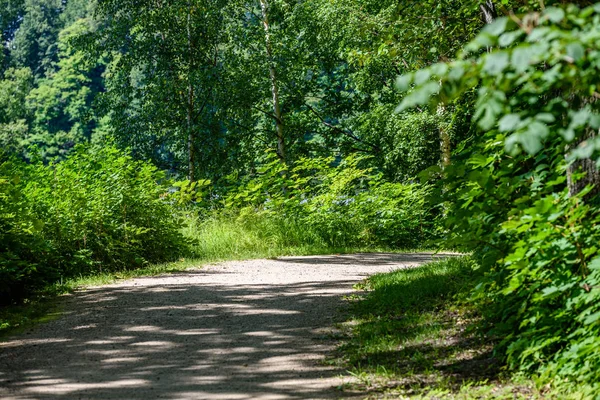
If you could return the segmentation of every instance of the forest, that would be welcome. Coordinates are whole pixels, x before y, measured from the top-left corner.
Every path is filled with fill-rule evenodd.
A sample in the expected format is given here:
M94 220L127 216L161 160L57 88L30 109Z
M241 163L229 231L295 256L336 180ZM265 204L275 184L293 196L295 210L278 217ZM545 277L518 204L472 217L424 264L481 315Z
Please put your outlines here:
M0 0L0 308L20 307L50 294L65 282L103 274L119 274L177 260L216 260L377 251L451 250L466 255L454 261L466 285L456 289L475 321L470 329L492 341L494 357L507 374L528 378L558 398L597 399L600 390L600 145L600 5L591 1L515 0ZM393 312L405 312L415 305L398 300Z

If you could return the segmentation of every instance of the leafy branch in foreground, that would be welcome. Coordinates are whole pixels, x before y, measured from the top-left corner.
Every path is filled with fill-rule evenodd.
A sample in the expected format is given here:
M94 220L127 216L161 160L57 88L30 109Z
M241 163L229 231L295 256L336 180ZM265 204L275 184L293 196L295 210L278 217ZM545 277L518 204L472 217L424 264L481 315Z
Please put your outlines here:
M467 250L474 250L488 272L475 294L487 312L491 330L502 339L499 351L506 356L510 366L539 374L544 382L579 385L583 395L592 398L600 389L600 293L599 210L598 205L600 141L597 132L600 127L598 99L600 95L600 4L586 8L550 8L518 18L500 18L485 28L465 49L456 61L438 64L398 78L398 88L409 92L398 109L404 110L417 105L449 103L471 93L475 94L474 118L481 132L469 147L455 156L454 163L445 170L444 197L450 207L448 222L453 234L451 241Z

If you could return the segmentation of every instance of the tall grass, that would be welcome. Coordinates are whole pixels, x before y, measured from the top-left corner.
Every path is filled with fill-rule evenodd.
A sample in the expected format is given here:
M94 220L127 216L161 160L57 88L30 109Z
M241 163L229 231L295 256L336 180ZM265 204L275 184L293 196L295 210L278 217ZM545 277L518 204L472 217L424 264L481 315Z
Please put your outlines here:
M332 246L318 234L316 230L292 217L278 216L272 213L263 212L253 213L243 211L238 213L234 212L215 213L204 219L188 216L188 223L183 233L195 242L193 254L198 260L207 262L238 259L269 258L290 255L305 255L359 251L391 250L360 245Z
M492 345L487 338L477 335L473 328L479 319L479 313L467 300L478 279L473 260L468 257L455 257L427 264L418 268L407 268L372 276L359 286L365 293L353 306L351 318L343 327L347 334L339 350L338 362L348 369L355 379L350 385L355 390L377 394L374 398L449 399L496 398L539 399L539 394L531 381L521 382L505 380L500 375L499 364L492 356Z

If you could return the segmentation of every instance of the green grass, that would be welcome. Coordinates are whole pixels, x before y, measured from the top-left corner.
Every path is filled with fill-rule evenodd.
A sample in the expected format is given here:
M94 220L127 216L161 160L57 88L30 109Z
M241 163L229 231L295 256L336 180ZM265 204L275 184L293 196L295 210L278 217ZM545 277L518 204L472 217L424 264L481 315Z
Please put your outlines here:
M267 217L254 217L248 221L249 216L224 216L220 215L198 222L192 220L186 229L186 235L197 241L196 253L202 260L213 261L220 261L240 259L269 258L288 255L305 255L322 254L328 252L342 252L348 248L334 248L320 241L313 235L292 222L283 219L277 220Z
M478 280L473 261L467 257L456 257L412 269L405 269L373 276L357 287L361 291L353 300L351 318L340 327L345 334L334 363L347 368L352 378L342 390L361 393L368 398L461 399L489 398L500 399L524 399L551 398L550 394L542 394L531 380L512 378L502 371L501 365L493 356L493 341L477 333L478 312L468 301L469 293Z
M195 249L196 256L202 260L212 262L217 261L276 257L283 256L310 255L361 252L373 252L384 251L395 252L418 251L414 249L392 249L388 247L375 245L371 243L363 244L338 242L334 243L323 240L315 231L291 218L270 214L253 212L238 214L217 214L204 220L190 219L185 231L186 236L195 239L198 243ZM340 231L340 237L352 236Z

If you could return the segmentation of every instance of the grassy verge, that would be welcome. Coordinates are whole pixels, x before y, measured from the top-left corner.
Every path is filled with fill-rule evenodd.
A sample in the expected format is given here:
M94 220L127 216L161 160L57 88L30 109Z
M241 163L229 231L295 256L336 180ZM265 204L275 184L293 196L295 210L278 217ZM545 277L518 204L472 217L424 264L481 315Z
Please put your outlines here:
M342 326L344 338L335 361L348 369L353 378L343 389L350 392L358 392L369 398L454 399L490 398L499 399L528 399L551 398L550 394L540 392L530 380L504 376L500 363L492 357L493 343L489 338L479 335L474 327L479 319L477 311L466 299L476 280L472 262L467 256L430 263L420 268L399 270L394 272L374 275L358 288L363 291L354 300L352 318Z

